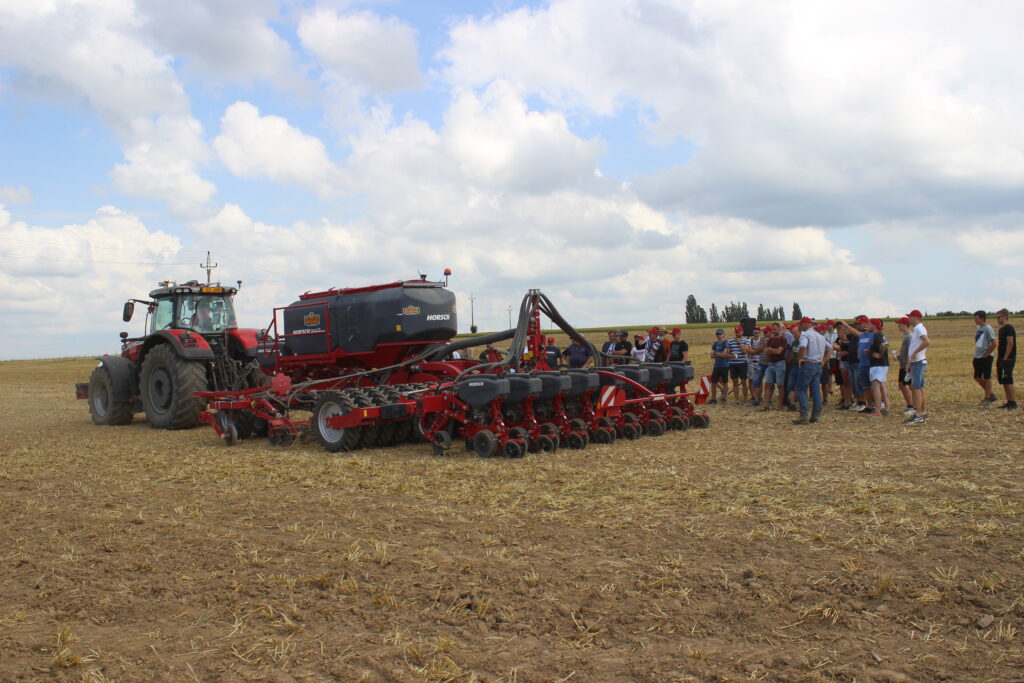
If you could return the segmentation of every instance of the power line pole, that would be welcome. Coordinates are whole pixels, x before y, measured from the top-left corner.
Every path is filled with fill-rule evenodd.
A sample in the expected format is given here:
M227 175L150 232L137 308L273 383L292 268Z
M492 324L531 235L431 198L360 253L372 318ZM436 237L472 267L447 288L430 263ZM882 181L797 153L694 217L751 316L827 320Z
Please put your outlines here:
M205 265L202 263L199 264L200 268L206 270L207 274L207 285L211 285L211 272L214 268L218 267L219 263L215 263L211 265L210 260L210 252L207 250L206 261Z
M471 308L471 327L475 328L475 318L474 303L476 299L472 292L468 298L470 302Z
M512 327L512 314L511 316L512 311L512 307L510 304L507 308L509 320L509 329L513 328Z

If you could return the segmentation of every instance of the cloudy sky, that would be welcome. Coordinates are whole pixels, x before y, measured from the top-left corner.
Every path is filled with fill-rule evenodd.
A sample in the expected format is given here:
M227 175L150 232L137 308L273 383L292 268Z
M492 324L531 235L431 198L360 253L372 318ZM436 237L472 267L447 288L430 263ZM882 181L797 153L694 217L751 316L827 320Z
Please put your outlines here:
M222 280L245 282L237 304L244 326L263 327L273 308L312 288L361 285L453 270L462 328L468 328L470 292L481 329L498 329L528 287L541 287L570 319L581 326L680 321L688 293L705 306L737 300L787 307L797 300L808 315L894 314L919 309L1024 308L1024 50L1019 39L1024 3L771 2L620 0L350 2L337 0L0 0L0 312L8 332L0 358L83 355L116 350L122 300L146 294L158 280L200 278L199 263L210 249Z

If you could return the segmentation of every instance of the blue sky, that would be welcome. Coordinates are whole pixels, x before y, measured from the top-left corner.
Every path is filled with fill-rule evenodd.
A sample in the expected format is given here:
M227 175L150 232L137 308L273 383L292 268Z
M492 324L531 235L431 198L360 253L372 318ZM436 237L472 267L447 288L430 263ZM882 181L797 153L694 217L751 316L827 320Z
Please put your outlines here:
M811 315L894 314L920 309L1023 308L1024 135L1021 131L1023 58L1013 29L1024 19L1020 5L861 4L855 8L808 2L767 4L575 0L524 3L183 0L56 0L50 4L0 0L0 280L2 312L19 333L3 357L93 354L114 348L122 300L145 294L157 279L198 277L197 261L210 249L224 279L247 281L238 304L245 324L261 326L271 310L309 288L366 284L454 268L452 284L465 311L473 291L478 325L496 329L527 287L542 287L578 325L677 322L690 292L705 306L737 300L789 307L796 300Z

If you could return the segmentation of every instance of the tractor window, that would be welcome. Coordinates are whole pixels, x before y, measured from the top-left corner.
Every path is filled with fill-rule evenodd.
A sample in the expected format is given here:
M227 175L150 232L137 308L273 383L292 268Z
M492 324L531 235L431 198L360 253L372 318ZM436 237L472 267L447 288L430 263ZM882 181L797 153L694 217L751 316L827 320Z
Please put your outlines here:
M178 319L178 327L192 329L200 333L217 333L237 326L232 305L230 298L217 296L184 296L179 300Z
M173 321L173 312L174 304L173 299L167 298L158 300L152 322L152 328L154 332L172 327Z

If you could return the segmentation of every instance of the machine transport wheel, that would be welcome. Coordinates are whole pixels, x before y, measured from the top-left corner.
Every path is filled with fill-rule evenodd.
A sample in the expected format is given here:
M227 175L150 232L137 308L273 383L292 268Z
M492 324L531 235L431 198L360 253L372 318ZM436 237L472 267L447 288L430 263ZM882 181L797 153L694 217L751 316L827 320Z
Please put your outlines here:
M329 426L328 422L331 418L349 413L354 407L351 401L338 392L324 392L318 397L313 408L312 425L316 439L324 449L330 452L341 452L353 450L359 447L362 427L337 428Z
M252 436L257 437L263 437L267 436L268 428L267 422L263 419L253 417Z
M239 437L238 430L233 416L230 411L225 410L216 412L216 420L221 433L221 437L224 441L225 445L230 447L236 445Z
M579 418L573 418L569 420L569 424L572 431L579 432L584 435L589 433L589 429L587 423L583 420Z
M602 417L598 419L598 426L611 430L615 430L616 424L614 420L608 417Z
M94 424L104 426L129 424L132 420L132 400L115 401L113 397L113 381L109 371L105 366L101 365L94 369L90 376L88 388L88 401L90 414Z
M645 432L648 436L655 437L659 437L663 435L665 430L665 424L659 420L651 419L645 424Z
M522 458L525 452L525 450L522 444L515 440L506 440L502 445L502 456L509 458Z
M640 438L640 430L635 424L627 423L621 427L622 433L622 437L628 440L633 441Z
M586 447L586 443L584 439L584 436L577 432L570 432L566 437L566 446L573 450L581 450Z
M604 427L600 427L594 430L593 437L594 442L600 444L611 444L614 438L614 433Z
M239 439L248 439L253 435L255 418L253 414L245 410L237 410L233 411L235 424L236 425Z
M551 422L545 422L540 425L541 433L552 437L557 443L557 441L561 435L561 431L555 423Z
M664 417L663 413L659 410L655 409L649 409L647 413L649 420L654 420L663 421Z
M434 440L432 443L432 451L435 456L444 456L449 454L452 446L452 436L447 430L440 430L433 433Z
M477 432L473 439L474 452L480 457L485 458L493 457L497 454L498 444L496 436L492 431L486 429Z
M199 414L205 409L205 399L193 397L194 392L207 390L206 368L204 362L182 359L169 344L160 344L151 349L143 361L140 377L140 390L142 403L149 423L153 428L174 429L190 428L199 424Z
M535 440L534 447L534 452L551 453L557 450L557 445L552 437L545 435L541 435Z
M710 417L705 415L695 414L691 417L691 423L693 427L700 428L707 428L710 424Z
M636 414L629 412L624 412L623 417L625 422L630 424L639 425L640 423L640 418Z

